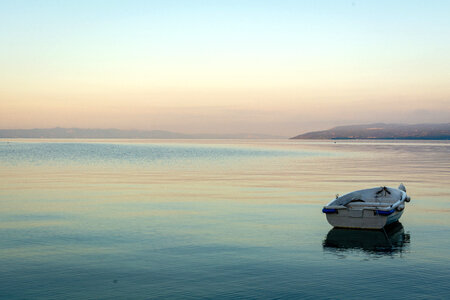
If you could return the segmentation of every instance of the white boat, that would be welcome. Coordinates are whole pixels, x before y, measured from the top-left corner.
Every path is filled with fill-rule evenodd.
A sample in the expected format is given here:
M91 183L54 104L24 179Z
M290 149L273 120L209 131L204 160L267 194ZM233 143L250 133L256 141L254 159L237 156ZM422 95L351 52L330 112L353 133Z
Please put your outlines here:
M325 206L322 211L326 216L329 223L334 227L347 228L376 229L380 229L387 225L398 221L405 209L405 202L409 202L410 198L406 193L406 189L402 183L398 188L384 187L380 187L355 191L336 198Z

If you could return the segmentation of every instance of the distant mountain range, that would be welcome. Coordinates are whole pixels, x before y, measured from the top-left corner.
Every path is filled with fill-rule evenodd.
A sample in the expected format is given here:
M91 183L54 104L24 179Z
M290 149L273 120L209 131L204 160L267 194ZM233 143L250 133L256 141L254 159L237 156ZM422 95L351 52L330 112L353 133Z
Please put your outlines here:
M185 134L166 131L156 130L147 131L141 130L100 129L65 128L55 127L57 128L41 129L0 129L0 138L85 138L89 139L92 138L131 139L135 138L136 139L268 139L285 138L283 137L270 135L256 134Z
M148 131L142 130L98 129L66 128L55 127L57 128L37 129L0 129L0 138L78 138L93 139L98 138L121 139L275 139L286 138L282 136L259 134L186 134L167 131L155 130ZM309 132L290 138L292 139L407 139L450 140L450 123L436 124L392 124L376 123L374 124L339 126L328 130Z
M320 131L310 132L293 137L290 139L404 139L413 140L417 139L438 140L450 140L450 123L436 124L416 124L412 125L406 124L393 124L375 123L375 124L340 126L328 130Z

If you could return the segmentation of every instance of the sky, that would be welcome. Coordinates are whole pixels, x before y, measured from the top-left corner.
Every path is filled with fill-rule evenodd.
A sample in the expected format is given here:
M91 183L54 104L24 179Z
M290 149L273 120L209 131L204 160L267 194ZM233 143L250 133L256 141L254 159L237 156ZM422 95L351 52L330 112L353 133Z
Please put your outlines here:
M339 1L276 1L228 0L98 1L42 1L0 0L0 129L65 127L164 130L187 133L260 133L290 136L312 130L324 129L339 125L381 122L400 123L450 122L450 1Z

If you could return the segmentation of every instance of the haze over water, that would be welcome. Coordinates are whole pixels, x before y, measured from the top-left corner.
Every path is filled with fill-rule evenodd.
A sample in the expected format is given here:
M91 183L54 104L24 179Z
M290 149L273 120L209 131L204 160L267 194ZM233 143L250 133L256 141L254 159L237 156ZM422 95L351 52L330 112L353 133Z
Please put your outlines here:
M230 140L3 140L0 144L0 299L100 299L123 298L141 299L156 298L289 298L360 299L365 297L399 299L448 298L450 275L449 207L450 142L416 141L314 141L266 140L254 141ZM336 195L373 186L397 186L404 183L412 200L407 206L399 224L385 231L333 231L320 209Z

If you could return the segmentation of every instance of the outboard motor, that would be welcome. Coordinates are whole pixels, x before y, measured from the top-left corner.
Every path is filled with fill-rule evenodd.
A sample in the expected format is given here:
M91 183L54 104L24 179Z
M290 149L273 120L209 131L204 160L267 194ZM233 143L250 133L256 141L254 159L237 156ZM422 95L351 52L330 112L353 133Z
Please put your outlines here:
M406 194L406 187L402 184L404 183L401 183L398 188L400 190L404 191ZM406 202L410 202L411 198L408 196L406 196L405 200Z

